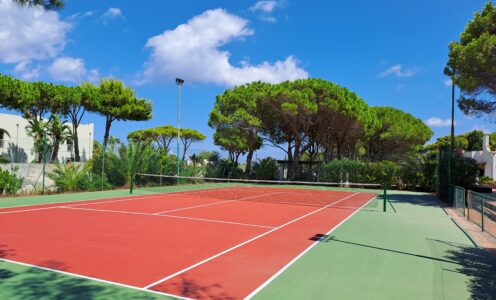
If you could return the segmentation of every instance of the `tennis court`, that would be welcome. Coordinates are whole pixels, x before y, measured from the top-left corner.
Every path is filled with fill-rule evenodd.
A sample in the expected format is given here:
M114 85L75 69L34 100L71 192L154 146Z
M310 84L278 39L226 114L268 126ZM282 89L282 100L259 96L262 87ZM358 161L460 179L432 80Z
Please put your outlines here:
M203 297L226 298L242 298L253 295L264 285L319 241L318 236L323 236L336 228L373 199L376 194L367 192L325 190L283 187L258 187L232 184L224 187L198 188L194 190L106 199L11 207L0 209L0 238L2 245L1 258L6 261L21 263L101 281L173 296L187 297L193 289L197 298L202 298L202 289L209 288Z

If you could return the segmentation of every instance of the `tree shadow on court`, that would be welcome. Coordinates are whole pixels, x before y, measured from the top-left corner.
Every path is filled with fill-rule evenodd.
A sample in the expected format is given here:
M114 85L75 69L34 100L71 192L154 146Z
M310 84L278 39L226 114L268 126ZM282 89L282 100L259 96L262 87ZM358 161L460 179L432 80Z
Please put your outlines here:
M452 242L445 241L434 239L427 239L431 242L444 244L444 249L443 254L437 257L402 251L371 245L340 239L335 236L331 236L323 234L317 234L309 239L325 243L336 242L356 246L403 255L406 255L422 259L426 259L448 264L455 267L448 269L443 267L443 271L457 272L468 276L468 285L471 295L471 299L496 299L496 249L489 250Z
M391 192L393 193L388 194L388 198L389 202L393 205L397 203L416 205L432 207L439 207L443 204L438 198L433 195L427 194L414 194L416 195L408 194L403 194Z
M172 283L173 289L172 293L181 295L188 298L199 299L208 299L231 300L236 298L228 295L221 291L218 290L222 288L222 285L218 284L206 285L201 285L196 281L192 279L185 276L181 276L181 283Z
M456 269L457 272L464 274L470 277L470 279L468 283L472 299L496 299L496 249L486 249L463 245L455 243L437 240L436 241L450 246L445 255L446 259L455 261L458 266Z
M0 258L7 258L15 256L15 251L4 244L0 244Z
M79 299L138 299L142 300L155 299L160 298L154 295L101 283L89 280L40 269L21 266L4 262L0 262L0 299L21 299L26 300L45 299L49 300L62 299L74 300ZM40 264L46 266L57 267L57 269L69 269L63 262L51 260Z

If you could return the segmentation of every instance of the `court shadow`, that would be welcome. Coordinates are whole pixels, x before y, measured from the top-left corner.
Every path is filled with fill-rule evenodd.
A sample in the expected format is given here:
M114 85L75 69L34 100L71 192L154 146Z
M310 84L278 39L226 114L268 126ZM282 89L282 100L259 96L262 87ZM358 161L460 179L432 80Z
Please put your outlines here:
M445 255L446 259L454 261L458 266L455 271L464 274L470 277L469 282L468 282L472 300L473 299L496 299L496 249L486 249L468 246L439 240L434 241L447 244L450 248Z
M196 299L207 299L230 300L235 299L235 297L230 296L221 291L218 290L222 288L222 285L218 284L206 285L202 285L193 279L189 278L185 276L181 276L181 282L177 283L172 283L173 289L172 293L180 295L184 297Z
M54 272L40 269L21 266L6 262L0 261L0 296L3 299L12 299L35 300L42 299L50 300L67 299L71 300L102 299L133 299L146 300L157 299L157 297L146 293L104 284L98 282ZM50 266L65 269L68 267L62 262L53 260L42 263L45 266Z
M15 251L4 244L0 244L0 258L4 258L6 259L15 256Z
M430 256L413 253L360 243L343 240L336 237L323 234L317 234L309 239L325 243L333 243L335 242L382 251L436 261L443 263L448 263L454 268L443 268L443 271L455 272L463 274L468 277L468 287L471 295L470 299L496 299L496 249L485 249L452 242L433 239L426 239L431 243L445 244L439 249L445 249L439 257Z
M408 194L401 194L392 192L392 193L388 195L388 199L392 204L399 203L423 206L434 207L440 207L442 204L438 198L433 195L427 194L418 194L414 195Z
M339 239L334 236L331 236L323 234L317 234L310 238L310 240L316 240L325 243L335 242L344 243L350 245L362 247L382 251L415 257L423 259L433 260L441 262L452 263L456 263L456 261L450 260L443 258L435 257L419 254L402 251L376 246L364 244L356 242L347 241Z

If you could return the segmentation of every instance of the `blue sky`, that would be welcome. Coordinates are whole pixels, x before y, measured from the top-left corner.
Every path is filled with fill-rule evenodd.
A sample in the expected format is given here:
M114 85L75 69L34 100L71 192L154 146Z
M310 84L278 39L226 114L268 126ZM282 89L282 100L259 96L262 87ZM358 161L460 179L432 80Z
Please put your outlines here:
M192 146L192 152L218 148L212 144L212 131L206 123L217 94L234 85L254 80L274 82L305 77L317 77L338 83L357 93L372 106L381 105L399 108L414 115L429 124L437 136L449 134L450 88L443 71L447 58L449 42L458 38L475 11L481 10L486 1L447 0L427 1L258 1L96 1L68 0L65 8L57 12L44 13L36 10L19 10L11 5L10 0L0 0L0 72L29 80L43 80L71 85L87 80L96 81L101 77L116 77L133 87L139 96L152 100L154 105L153 120L146 122L115 122L110 133L124 139L129 131L166 124L176 124L177 88L173 80L177 75L186 79L182 91L182 126L200 130L208 136L207 141ZM490 132L495 131L495 125L483 119L469 119L456 109L457 133L478 129ZM82 122L96 124L95 137L101 141L103 134L103 118L89 113ZM267 145L257 156L272 155L282 159L283 154Z

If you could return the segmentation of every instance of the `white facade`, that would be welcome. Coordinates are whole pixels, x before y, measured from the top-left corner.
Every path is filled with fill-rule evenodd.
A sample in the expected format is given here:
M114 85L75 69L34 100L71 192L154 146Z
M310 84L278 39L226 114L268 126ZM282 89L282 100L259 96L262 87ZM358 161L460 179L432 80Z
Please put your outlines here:
M0 113L0 156L7 156L12 162L21 163L28 163L35 160L34 142L32 138L27 135L26 127L29 121L20 116ZM92 154L94 130L94 126L91 122L90 124L79 124L78 131L79 149L81 161L86 161L90 159ZM58 162L63 163L70 161L74 161L74 148L72 144L64 143L59 146L58 157ZM71 129L72 127L71 123L67 123Z
M482 151L475 151L465 152L462 154L466 157L471 158L478 162L481 166L484 171L483 176L487 176L496 179L496 151L491 151L490 146L489 139L489 135L485 135L483 138L483 144Z

